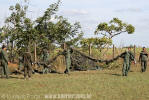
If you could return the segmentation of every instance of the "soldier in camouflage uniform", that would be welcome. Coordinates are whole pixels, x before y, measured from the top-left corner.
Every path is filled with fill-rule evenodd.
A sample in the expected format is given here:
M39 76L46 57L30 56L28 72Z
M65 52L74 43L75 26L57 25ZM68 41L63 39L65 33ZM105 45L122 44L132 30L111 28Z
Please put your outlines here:
M42 61L45 63L47 63L49 59L49 54L47 50L45 48L43 51L42 57ZM48 67L44 65L43 74L47 74L49 72L49 68L46 68Z
M27 74L29 78L31 78L32 72L32 62L33 64L32 60L31 53L27 52L25 52L23 56L23 60L24 68L24 79L26 79Z
M66 50L65 56L66 66L66 70L63 72L66 74L70 74L70 69L69 71L71 64L71 58L70 49L68 47Z
M146 48L144 46L143 49L140 54L139 58L139 62L141 62L141 72L145 72L146 70L147 65L148 55L146 51Z
M5 74L7 79L9 78L8 62L8 58L6 50L6 46L4 45L3 44L2 49L0 56L1 60L2 72L2 78L3 78Z
M130 63L132 58L134 58L134 57L130 52L130 48L128 48L128 50L123 53L122 54L121 56L124 60L123 66L122 73L123 76L127 76L128 74L128 72L130 68Z

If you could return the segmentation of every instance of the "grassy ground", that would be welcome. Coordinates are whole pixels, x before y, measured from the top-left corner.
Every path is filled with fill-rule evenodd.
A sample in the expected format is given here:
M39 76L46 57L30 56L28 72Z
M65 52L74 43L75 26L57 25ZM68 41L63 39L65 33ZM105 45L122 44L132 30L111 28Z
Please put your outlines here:
M71 75L59 74L55 74L41 75L37 74L32 76L34 77L30 80L25 80L23 79L23 75L12 75L10 79L6 80L7 79L0 79L0 100L48 100L44 98L48 96L50 96L48 98L52 95L52 96L60 94L67 95L65 94L74 95L87 95L88 93L89 99L86 99L88 98L83 99L83 97L79 97L82 99L78 99L74 98L66 99L64 96L64 99L57 99L59 98L54 99L50 99L49 100L149 100L149 71L148 71L144 73L140 73L140 69L138 65L138 67L133 67L131 72L129 73L128 77L122 77L121 74L121 69L111 70L92 71L80 72L71 72Z
M119 100L149 100L149 68L148 68L147 72L143 73L140 73L140 66L141 65L137 64L136 65L132 65L131 73L130 71L128 77L123 77L121 76L121 72L122 68L113 69L111 70L107 69L98 71L74 72L71 72L71 75L59 74L53 74L41 75L37 74L33 75L32 79L30 80L25 80L23 79L23 75L11 75L11 78L7 80L5 79L1 79L0 77L0 100ZM62 57L61 57L55 61L54 65L58 67L59 71L63 70L65 66L61 66L64 65L64 60L63 62ZM110 51L101 59L111 59L112 57L112 51ZM139 53L142 49L137 49L136 59L138 62ZM65 96L64 98L58 99L58 97L54 98L55 94L56 96L59 94ZM10 65L11 71L14 70L14 66L16 68L17 65L14 64ZM117 51L115 56L119 54L125 50L119 51L121 50ZM121 60L115 64L122 66L121 61ZM98 53L94 51L93 54L98 54ZM53 97L53 99L50 99L50 96L54 96ZM67 94L69 99L66 99ZM98 58L99 54L98 56L94 58ZM78 96L83 96L79 98ZM74 96L75 97L70 97L70 96ZM84 99L83 98L85 95Z

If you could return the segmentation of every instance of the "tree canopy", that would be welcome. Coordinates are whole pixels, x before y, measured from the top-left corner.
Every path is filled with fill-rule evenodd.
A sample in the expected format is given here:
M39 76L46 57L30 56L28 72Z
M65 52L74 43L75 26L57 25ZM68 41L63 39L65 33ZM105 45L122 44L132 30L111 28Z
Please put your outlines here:
M87 47L86 46L88 47L90 44L92 47L96 47L101 48L105 45L110 44L108 45L112 44L112 40L105 37L101 37L103 38L85 38L80 41L82 42L80 42L83 47Z
M83 35L79 22L73 23L75 24L70 23L67 19L62 16L58 16L56 13L58 10L61 0L58 0L57 2L50 5L49 6L41 17L39 17L35 20L33 20L27 17L27 12L28 6L26 2L25 1L23 5L18 3L14 6L10 6L9 10L11 11L11 15L6 19L5 23L6 23L4 27L2 28L1 32L1 39L3 39L1 42L6 40L7 39L9 43L11 43L16 46L16 47L19 51L21 49L24 51L29 51L31 50L35 42L38 47L46 47L48 48L50 44L58 44L60 45L66 42L70 45L74 45ZM55 20L50 20L53 18Z
M110 22L106 23L108 22L103 22L98 25L96 31L95 29L95 34L99 34L109 38L112 38L120 34L124 33L133 34L135 30L135 27L130 24L125 23L121 21L121 20L117 18L113 18Z

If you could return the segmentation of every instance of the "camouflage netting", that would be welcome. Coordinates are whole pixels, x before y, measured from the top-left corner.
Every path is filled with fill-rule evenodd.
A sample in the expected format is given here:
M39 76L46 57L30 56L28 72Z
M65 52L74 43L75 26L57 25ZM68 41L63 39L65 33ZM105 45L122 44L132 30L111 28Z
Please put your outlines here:
M92 68L90 67L94 67L99 66L96 64L98 63L94 61L89 59L81 54L75 50L74 49L71 55L72 71L73 70L86 70Z
M104 63L108 64L113 62L114 61L119 59L122 55L122 54L117 56L117 57L114 58L109 60L104 60L96 59L86 55L83 53L75 49L72 49L71 47L71 69L74 70L79 70L81 71L90 69L95 68L99 69L97 68L99 68L99 64L97 63ZM65 55L65 51L61 52L59 52L54 58L49 61L47 65L51 65L50 64L54 66L56 66L55 64L59 63L60 62L62 61L56 59L59 58L60 55L64 55L63 56ZM66 63L63 63L62 66L64 68L63 66L65 66L64 64ZM61 67L60 65L56 68ZM52 63L56 61L57 63ZM63 58L64 60L64 57Z
M71 68L69 69L73 70L77 70L84 71L91 68L96 67L98 66L97 61L93 58L89 57L82 53L77 50L71 49ZM55 72L62 72L62 70L64 71L66 67L65 57L64 57L66 53L66 51L62 51L64 52L59 52L56 56L48 61L48 63L41 62L37 63L48 67L49 65L51 66L48 68L52 69L50 68L54 69L53 68L57 71Z
M121 57L122 57L122 54L110 60L102 60L96 59L86 55L83 53L75 49L72 49L71 47L71 65L72 63L71 68L73 70L78 70L82 71L94 68L97 68L98 70L99 64L97 63L104 63L108 64L116 60ZM66 53L66 51L62 51L64 52L59 52L54 58L50 59L47 63L43 62L35 62L35 64L33 65L33 69L38 72L41 72L44 67L47 67L51 70L49 71L59 72L63 72L65 70L66 66L65 58L64 56ZM23 73L17 70L18 69L18 65L16 64L9 64L8 66L10 70L11 73ZM38 66L34 66L35 65L40 65Z

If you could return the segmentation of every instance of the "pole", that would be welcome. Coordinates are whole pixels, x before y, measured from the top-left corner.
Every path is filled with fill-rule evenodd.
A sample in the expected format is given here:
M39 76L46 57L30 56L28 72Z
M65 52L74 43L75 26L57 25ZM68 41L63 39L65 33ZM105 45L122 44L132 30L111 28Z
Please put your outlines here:
M134 56L136 59L136 45L134 45Z
M115 46L113 44L113 59L115 56Z
M91 44L89 44L89 56L91 56Z

